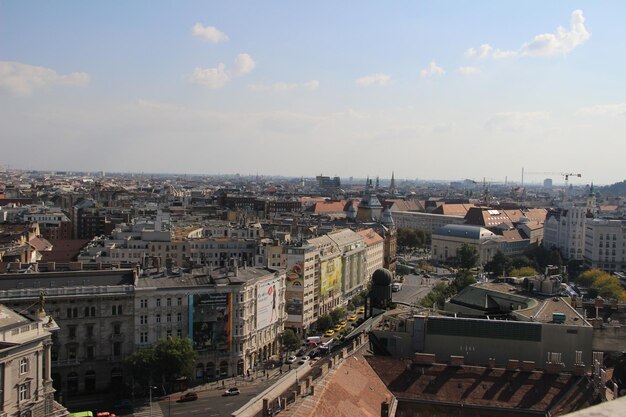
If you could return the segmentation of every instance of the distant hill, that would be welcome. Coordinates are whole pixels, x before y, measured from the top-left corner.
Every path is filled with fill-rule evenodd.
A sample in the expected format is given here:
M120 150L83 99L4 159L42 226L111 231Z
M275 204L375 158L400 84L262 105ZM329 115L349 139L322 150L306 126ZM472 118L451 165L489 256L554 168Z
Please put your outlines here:
M626 179L624 181L612 184L607 186L599 187L598 190L601 194L606 196L610 195L619 196L626 196Z

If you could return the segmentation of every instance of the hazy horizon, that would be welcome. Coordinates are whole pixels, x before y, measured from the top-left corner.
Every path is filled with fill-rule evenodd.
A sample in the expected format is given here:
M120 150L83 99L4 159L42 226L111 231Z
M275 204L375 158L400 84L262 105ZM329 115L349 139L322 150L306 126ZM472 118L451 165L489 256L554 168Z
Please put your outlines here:
M377 2L300 4L283 1L266 3L186 1L76 2L0 1L0 123L3 127L0 165L24 169L66 171L253 175L369 177L389 178L393 170L397 179L501 181L521 182L521 167L525 168L524 183L539 183L546 177L561 185L562 177L531 173L536 172L582 173L582 178L569 179L573 185L616 183L625 179L620 169L626 150L625 48L626 28L621 22L626 3L582 1L568 2L400 2L385 5Z

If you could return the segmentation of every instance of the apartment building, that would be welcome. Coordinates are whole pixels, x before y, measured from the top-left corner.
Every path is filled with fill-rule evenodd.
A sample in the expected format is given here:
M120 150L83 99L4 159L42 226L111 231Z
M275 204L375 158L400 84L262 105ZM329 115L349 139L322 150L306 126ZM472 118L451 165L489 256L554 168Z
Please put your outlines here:
M600 219L596 218L594 219L585 219L585 228L584 263L586 267L600 269L610 272L626 271L626 220L622 220Z

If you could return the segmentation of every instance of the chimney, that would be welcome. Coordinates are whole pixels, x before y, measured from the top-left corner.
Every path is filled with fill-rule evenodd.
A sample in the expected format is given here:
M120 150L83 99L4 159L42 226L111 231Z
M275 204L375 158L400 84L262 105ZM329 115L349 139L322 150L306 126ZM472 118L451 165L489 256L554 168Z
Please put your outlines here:
M535 370L535 362L533 361L522 361L521 370L523 372L531 372Z
M451 355L450 358L450 366L455 366L459 367L464 365L464 356Z
M506 366L506 370L509 371L516 371L519 367L519 360L515 359L509 359L507 362Z
M416 352L414 356L413 361L414 364L423 365L430 365L434 364L436 360L435 358L435 354L423 353Z

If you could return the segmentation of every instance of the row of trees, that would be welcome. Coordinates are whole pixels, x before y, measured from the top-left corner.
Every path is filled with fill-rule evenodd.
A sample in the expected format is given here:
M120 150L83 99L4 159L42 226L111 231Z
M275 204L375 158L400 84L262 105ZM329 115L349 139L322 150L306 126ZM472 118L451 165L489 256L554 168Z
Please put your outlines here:
M521 277L534 275L543 270L549 265L560 267L564 264L559 251L555 249L551 250L542 247L538 247L524 255L510 257L505 255L500 250L495 254L491 261L487 262L484 267L484 271L488 272L497 277L502 276L514 276Z
M598 269L592 269L583 272L577 277L576 281L577 285L588 288L589 296L593 298L599 296L603 298L626 301L626 291L622 286L618 278L608 273Z
M397 230L397 244L399 247L409 249L422 248L430 244L430 234L424 231L401 228Z

